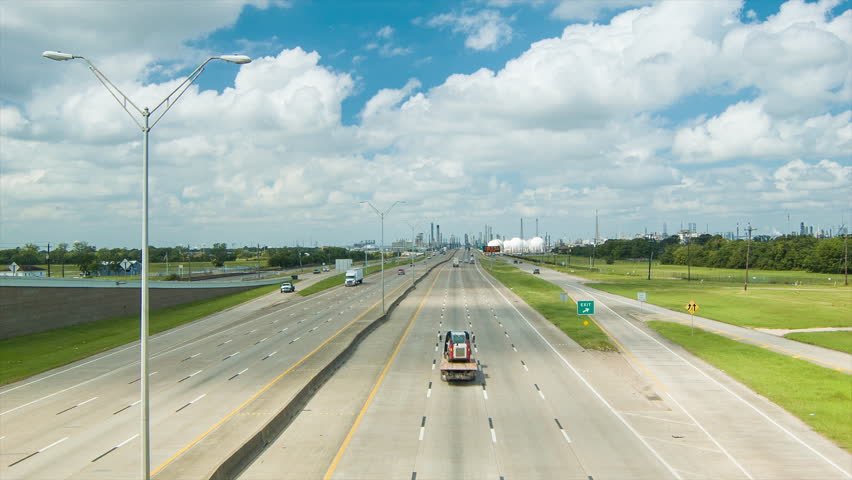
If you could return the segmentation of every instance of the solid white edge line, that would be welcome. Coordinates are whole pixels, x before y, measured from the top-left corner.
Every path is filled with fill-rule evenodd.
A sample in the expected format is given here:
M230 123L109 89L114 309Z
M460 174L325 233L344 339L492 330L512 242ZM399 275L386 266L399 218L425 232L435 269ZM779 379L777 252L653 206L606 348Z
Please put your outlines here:
M601 302L602 305L637 331L641 333L662 347L676 357L749 407L765 419L777 427L810 451L842 473L848 478L852 478L852 474L846 471L799 438L787 429L772 419L766 414L737 394L682 357L649 334L640 329L634 325L612 309ZM592 297L597 298L593 294L586 290L575 286L574 288ZM726 450L714 440L715 443L727 454ZM685 410L684 411L692 419L691 415ZM704 430L702 426L696 422L699 427ZM670 394L667 395L672 398Z
M521 316L528 325L542 340L583 383L610 411L613 415L621 421L634 435L662 464L677 479L682 480L682 478L673 467L666 462L659 453L648 444L644 439L603 397L555 348L529 321L500 291L482 272L477 264L477 270L480 275L503 299L510 306Z

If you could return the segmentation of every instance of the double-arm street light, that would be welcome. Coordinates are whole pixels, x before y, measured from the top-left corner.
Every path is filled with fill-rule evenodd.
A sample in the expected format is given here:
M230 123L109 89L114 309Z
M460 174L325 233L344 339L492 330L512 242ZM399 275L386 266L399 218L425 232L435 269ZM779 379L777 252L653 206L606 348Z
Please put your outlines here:
M368 201L362 201L361 204L368 204L376 213L380 217L381 223L381 239L380 243L381 261L381 273L382 295L382 313L385 313L385 295L384 272L384 252L383 235L384 229L383 225L385 216L388 215L394 206L401 203L407 203L404 201L395 201L388 209L383 212L380 211Z
M141 420L140 435L142 460L141 464L142 478L146 480L150 478L149 400L148 357L147 353L149 305L148 275L149 271L148 247L148 139L150 131L203 71L205 66L212 60L223 60L231 63L245 64L251 61L249 57L242 55L222 55L209 58L198 67L164 99L152 109L146 107L141 109L135 104L99 70L87 59L81 56L55 51L44 51L42 56L49 59L59 61L78 59L85 61L92 72L127 113L141 130L143 135L142 150L143 157L142 174L142 266L141 289L140 346ZM151 121L151 115L161 108L165 108ZM141 116L141 121L131 109Z

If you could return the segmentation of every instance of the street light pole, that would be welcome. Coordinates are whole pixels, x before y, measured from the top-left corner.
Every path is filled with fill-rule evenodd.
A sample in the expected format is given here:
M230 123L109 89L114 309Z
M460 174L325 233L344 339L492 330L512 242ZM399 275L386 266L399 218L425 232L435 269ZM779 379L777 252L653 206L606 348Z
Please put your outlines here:
M376 213L380 217L381 227L380 254L381 252L381 273L382 295L382 313L385 314L385 294L384 271L384 246L383 242L384 222L384 218L396 204L407 202L402 201L395 201L385 212L381 212L368 201L362 201L361 204L367 203Z
M252 61L249 57L241 55L223 55L209 58L198 67L162 101L150 111L147 107L140 109L85 57L54 51L44 51L42 56L51 60L62 61L80 59L86 62L92 72L140 128L143 134L142 151L143 160L142 177L142 258L140 335L140 384L141 422L140 426L141 468L142 479L146 480L150 479L150 446L148 350L149 291L148 278L149 273L148 244L148 198L149 132L182 95L202 72L206 64L215 59L225 60L231 63L244 64ZM164 110L150 124L150 115L166 104ZM128 104L143 118L141 123L128 108Z

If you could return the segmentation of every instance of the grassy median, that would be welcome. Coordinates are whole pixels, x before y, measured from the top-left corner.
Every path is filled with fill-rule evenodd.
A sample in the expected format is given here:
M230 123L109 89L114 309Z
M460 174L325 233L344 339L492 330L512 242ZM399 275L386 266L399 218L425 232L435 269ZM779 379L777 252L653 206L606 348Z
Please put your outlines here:
M819 346L847 353L852 354L852 331L829 331L827 332L796 332L783 335L787 338L801 342Z
M501 262L491 266L490 262L483 262L479 263L505 286L511 289L528 304L555 325L567 335L585 349L605 351L617 351L616 347L611 343L608 337L597 325L593 320L585 324L586 319L576 314L576 305L570 300L566 303L561 302L560 295L564 290L553 284L538 278L513 266Z
M139 339L139 314L106 319L13 338L0 340L0 386L127 344ZM271 285L257 288L212 299L150 311L149 328L150 334L158 333L215 313L277 290L279 285Z
M852 425L849 412L852 407L852 377L844 373L819 366L809 362L736 341L697 328L691 336L689 326L661 321L652 321L647 324L669 339L681 345L688 351L704 360L790 412L812 427L816 431L826 436L848 451L852 451Z

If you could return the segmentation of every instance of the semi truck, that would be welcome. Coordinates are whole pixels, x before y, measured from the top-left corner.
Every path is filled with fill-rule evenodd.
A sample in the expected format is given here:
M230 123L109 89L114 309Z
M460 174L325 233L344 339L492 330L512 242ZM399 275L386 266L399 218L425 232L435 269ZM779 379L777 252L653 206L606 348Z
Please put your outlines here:
M439 332L438 336L439 342L443 339L443 356L440 369L441 373L441 378L446 381L461 380L471 380L475 379L478 369L477 364L473 356L473 346L475 342L475 336L471 331L448 331L443 335Z
M363 282L363 278L364 276L362 268L351 268L347 270L346 269L344 285L347 286L354 286Z

